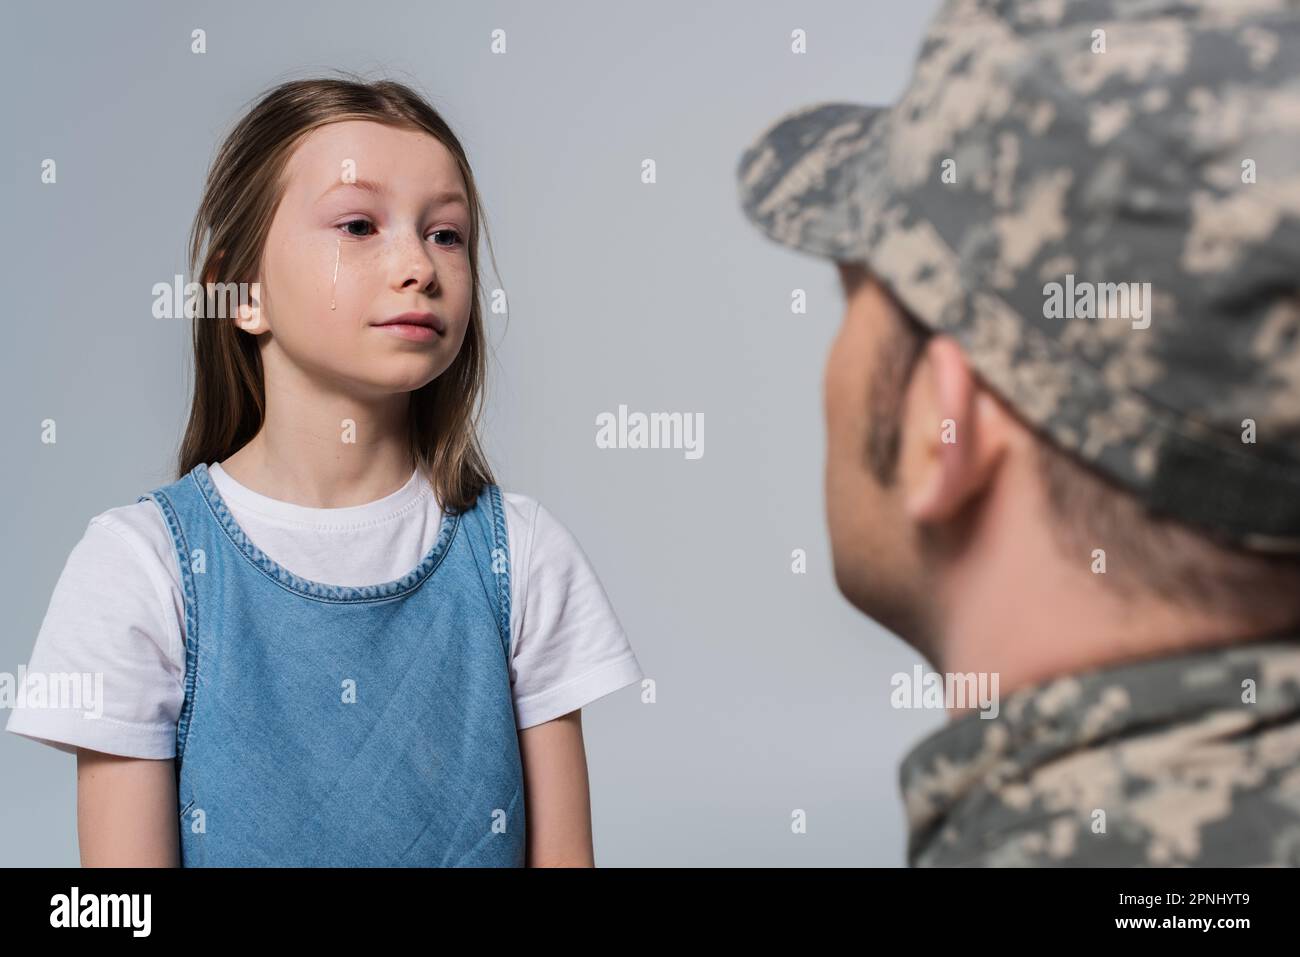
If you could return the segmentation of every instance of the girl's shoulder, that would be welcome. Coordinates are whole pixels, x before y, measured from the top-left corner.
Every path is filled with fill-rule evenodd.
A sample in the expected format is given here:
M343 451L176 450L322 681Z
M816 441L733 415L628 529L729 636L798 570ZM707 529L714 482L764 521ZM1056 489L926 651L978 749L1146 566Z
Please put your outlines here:
M175 719L181 701L184 660L178 596L168 582L169 540L160 516L155 525L144 502L112 508L93 516L68 556L53 589L30 659L32 673L93 675L103 688L95 692L102 720L84 721L81 716L62 708L23 708L13 710L5 729L69 752L82 748L135 757L166 758L174 753Z
M168 650L176 654L176 622L180 614L180 569L171 534L161 513L150 500L106 509L91 517L81 537L72 550L62 571L56 590L89 596L96 595L102 604L107 598L111 605L138 615L147 608L152 626L161 625L165 631Z
M587 569L591 564L577 537L567 524L536 497L523 493L501 489L506 519L512 568L524 570L529 576L565 579L579 569Z
M91 517L77 547L92 555L119 553L129 555L135 564L148 570L164 573L175 563L173 540L160 511L152 501L147 500L110 508Z
M501 489L502 504L506 513L507 523L513 535L517 529L526 530L532 525L535 520L540 503L536 498L523 493Z

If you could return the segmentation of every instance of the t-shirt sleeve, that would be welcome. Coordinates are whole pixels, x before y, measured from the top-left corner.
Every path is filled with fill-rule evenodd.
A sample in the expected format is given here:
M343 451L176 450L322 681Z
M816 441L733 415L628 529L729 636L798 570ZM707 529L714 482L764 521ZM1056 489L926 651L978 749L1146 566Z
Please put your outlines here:
M174 604L168 598L165 571L131 527L96 516L70 554L54 589L17 696L5 730L73 754L80 747L125 756L160 759L174 757L176 723L183 698L183 654ZM46 694L36 694L42 684Z
M522 575L512 605L517 620L512 628L514 644L511 669L517 724L519 730L557 718L645 677L599 578L575 536L541 504L519 495L515 500L525 502L526 531L519 554L511 557L512 576Z

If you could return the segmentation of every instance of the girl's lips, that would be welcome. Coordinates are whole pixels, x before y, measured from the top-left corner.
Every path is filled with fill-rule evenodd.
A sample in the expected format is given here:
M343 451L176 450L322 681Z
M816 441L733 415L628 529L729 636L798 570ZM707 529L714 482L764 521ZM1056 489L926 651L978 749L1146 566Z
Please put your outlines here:
M401 322L392 322L378 325L374 327L393 335L413 341L429 341L441 335L430 326Z

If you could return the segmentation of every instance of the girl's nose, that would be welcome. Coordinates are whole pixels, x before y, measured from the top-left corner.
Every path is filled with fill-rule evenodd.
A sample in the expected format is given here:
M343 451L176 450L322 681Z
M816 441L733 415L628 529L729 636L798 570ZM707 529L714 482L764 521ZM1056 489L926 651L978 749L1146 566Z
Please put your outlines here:
M400 288L405 289L413 287L431 295L437 288L437 275L433 257L422 237L415 236L404 239L395 255L402 266L399 273L401 281Z

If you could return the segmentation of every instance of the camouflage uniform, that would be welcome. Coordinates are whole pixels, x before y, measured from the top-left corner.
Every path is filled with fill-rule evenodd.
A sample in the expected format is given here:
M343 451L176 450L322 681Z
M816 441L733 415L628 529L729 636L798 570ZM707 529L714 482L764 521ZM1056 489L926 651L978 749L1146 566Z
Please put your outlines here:
M952 722L919 744L904 760L901 779L909 825L908 860L914 866L1027 866L1300 865L1300 644L1293 640L1262 642L1157 659L1066 677L1008 695L994 720L972 714Z
M949 0L927 30L910 84L894 107L827 102L792 111L771 124L744 152L737 170L741 203L748 217L775 241L822 257L863 263L919 321L957 340L975 372L1039 434L1133 492L1152 514L1171 516L1231 545L1262 552L1300 553L1300 4L1278 0ZM966 719L936 734L909 757L904 773L915 863L1297 861L1300 781L1297 770L1297 647L1173 657L1026 690L1004 719ZM1252 668L1259 672L1260 704L1243 708L1234 679ZM1158 820L1146 799L1186 792L1187 804ZM1093 836L1082 814L1111 808L1106 835Z

